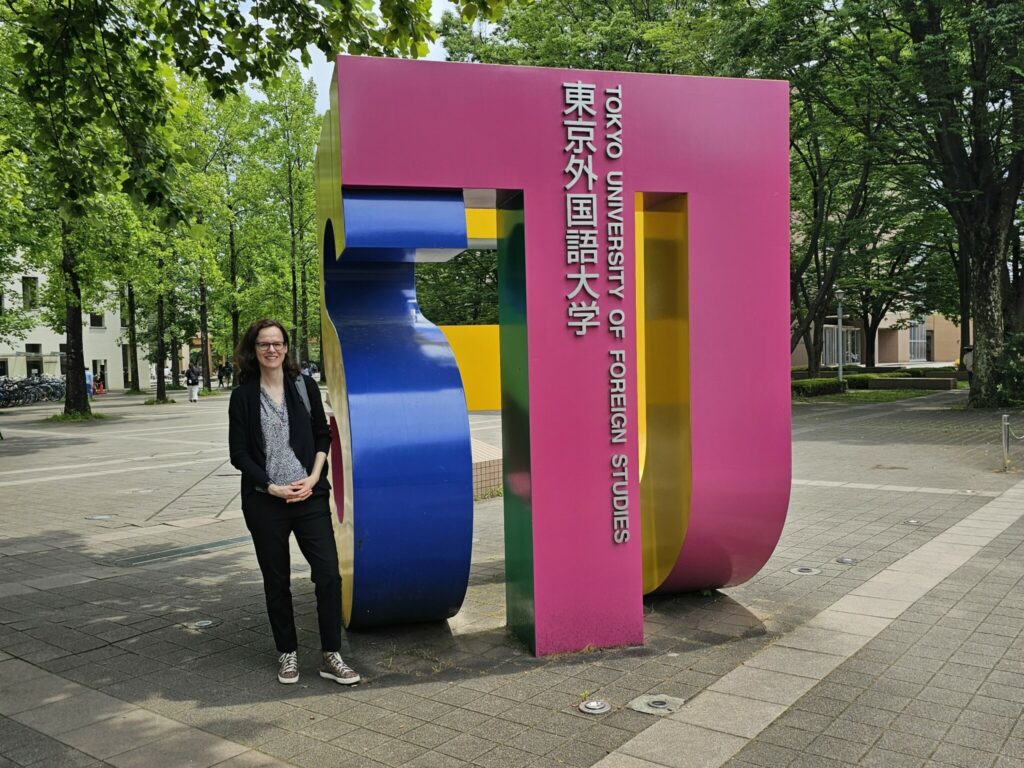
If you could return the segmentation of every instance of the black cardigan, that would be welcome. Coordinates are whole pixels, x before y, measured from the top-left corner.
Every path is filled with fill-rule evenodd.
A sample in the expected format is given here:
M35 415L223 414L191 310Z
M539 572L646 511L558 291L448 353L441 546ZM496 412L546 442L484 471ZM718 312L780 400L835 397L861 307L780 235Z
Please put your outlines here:
M270 480L266 472L266 456L261 421L260 387L258 379L241 384L232 391L229 407L229 439L230 461L242 473L241 490L243 504L255 492L265 493ZM310 377L303 375L301 380L309 396L310 410L308 414L293 381L286 380L284 389L289 421L289 442L298 459L308 473L312 470L316 454L322 452L329 454L331 437L318 387ZM327 478L327 463L313 489L314 493L328 492L331 488Z

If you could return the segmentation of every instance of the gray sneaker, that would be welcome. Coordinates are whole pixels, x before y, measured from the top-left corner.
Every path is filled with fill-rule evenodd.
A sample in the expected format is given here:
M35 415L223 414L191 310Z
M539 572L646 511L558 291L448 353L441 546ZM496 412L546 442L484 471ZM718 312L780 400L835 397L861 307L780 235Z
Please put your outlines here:
M360 682L361 678L360 675L347 665L343 660L339 652L323 652L323 664L319 673L321 677L334 680L340 684L345 685L351 685Z
M279 657L279 662L278 681L283 684L290 684L297 683L299 679L299 674L297 656L297 652L282 653Z

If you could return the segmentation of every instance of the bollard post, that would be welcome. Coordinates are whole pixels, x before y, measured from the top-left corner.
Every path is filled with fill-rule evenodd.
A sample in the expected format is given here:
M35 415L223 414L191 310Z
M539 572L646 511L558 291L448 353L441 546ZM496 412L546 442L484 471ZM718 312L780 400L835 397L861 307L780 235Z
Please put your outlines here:
M1002 414L1002 438L1003 460L1003 471L1007 472L1010 464L1009 453L1009 436L1010 432L1009 419L1009 414Z

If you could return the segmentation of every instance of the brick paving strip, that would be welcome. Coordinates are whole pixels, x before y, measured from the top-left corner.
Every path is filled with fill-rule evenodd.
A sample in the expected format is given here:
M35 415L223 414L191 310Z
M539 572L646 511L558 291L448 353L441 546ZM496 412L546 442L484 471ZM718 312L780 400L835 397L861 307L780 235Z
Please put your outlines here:
M842 597L801 627L782 636L686 703L683 707L642 732L596 764L601 768L717 768L727 763L793 705L893 623L899 617L1024 516L1024 480L923 545L887 567L847 595ZM808 763L821 766L832 763L824 755ZM892 761L878 763L889 765L903 764ZM982 765L976 760L967 765Z

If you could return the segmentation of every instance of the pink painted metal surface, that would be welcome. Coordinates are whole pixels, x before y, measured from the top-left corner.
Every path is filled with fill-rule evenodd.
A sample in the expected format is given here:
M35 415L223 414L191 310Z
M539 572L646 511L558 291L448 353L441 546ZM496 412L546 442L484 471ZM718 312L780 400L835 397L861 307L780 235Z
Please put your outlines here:
M337 68L343 186L522 189L525 212L536 644L538 654L642 642L641 560L638 480L633 263L633 192L688 194L692 395L692 509L682 556L667 585L674 589L735 584L755 574L775 548L786 514L790 478L790 436L788 342L788 92L786 83L339 57ZM595 171L622 170L625 189L626 288L629 427L627 444L610 446L608 350L614 344L603 313L602 327L580 338L566 327L565 168L562 83L595 82L599 99L604 89L622 85L623 156L612 165L602 152L594 155ZM617 545L612 540L609 454L614 450L628 456L631 541ZM611 286L602 267L601 295ZM740 366L756 375L736 375Z

